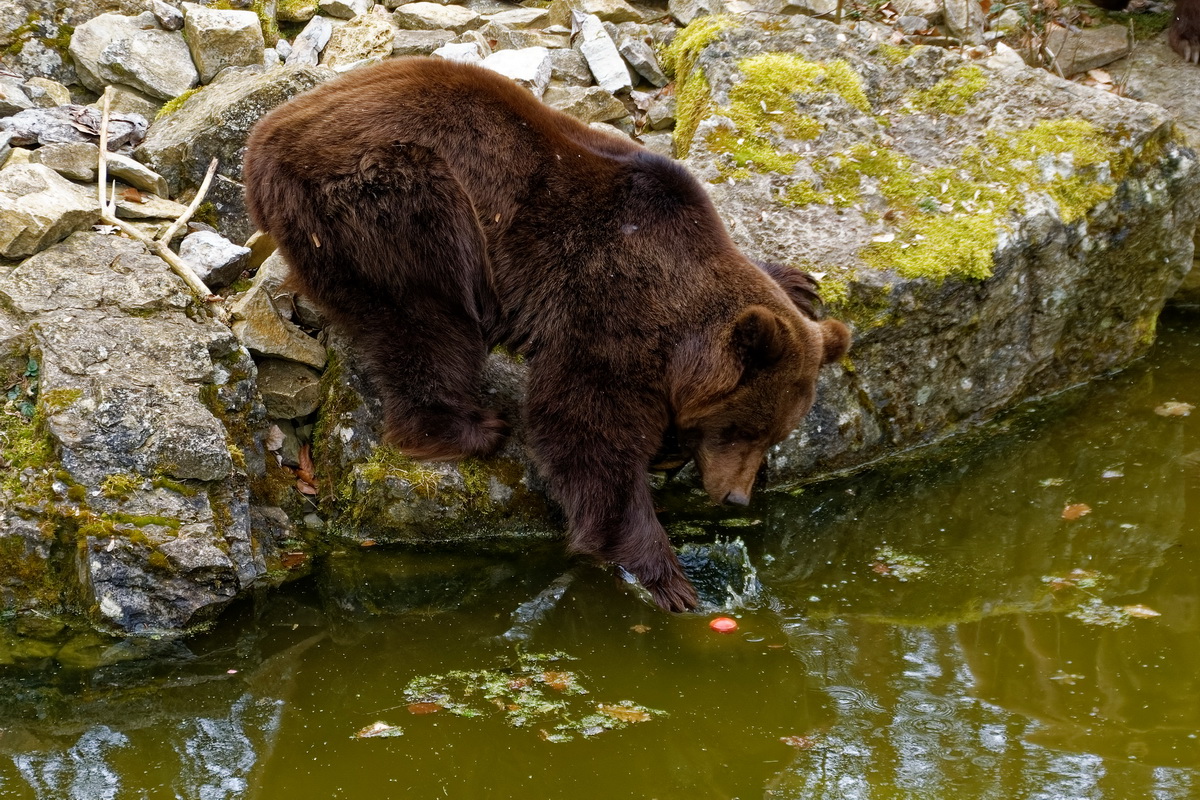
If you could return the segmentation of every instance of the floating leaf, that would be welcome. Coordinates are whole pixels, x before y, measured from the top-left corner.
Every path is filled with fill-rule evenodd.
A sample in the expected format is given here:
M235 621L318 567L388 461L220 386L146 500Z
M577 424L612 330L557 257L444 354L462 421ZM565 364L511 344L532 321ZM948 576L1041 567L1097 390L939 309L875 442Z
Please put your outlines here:
M407 705L407 710L410 714L417 715L425 715L439 712L443 709L438 703L432 702L415 702Z
M545 685L556 691L562 692L570 690L574 685L575 677L573 673L569 672L561 672L547 671L542 674L542 680Z
M1058 681L1066 685L1074 685L1080 681L1084 680L1085 676L1077 674L1065 673L1060 671L1060 672L1050 677L1050 680Z
M637 723L652 720L652 715L649 710L632 704L627 701L617 705L607 704L597 704L597 708L600 713L624 723Z
M630 630L636 633L640 634L644 634L651 630L651 626L646 625L642 624L636 624L631 626Z
M811 737L794 735L796 736L790 736L780 737L780 741L792 747L802 750L810 750L817 746L817 741Z
M1043 487L1055 487L1063 485L1065 479L1059 478L1047 478L1039 482L1039 485Z
M1169 401L1157 406L1153 412L1159 415L1168 417L1183 416L1188 416L1194 409L1193 405L1185 402Z
M1101 474L1102 479L1116 479L1126 477L1122 471L1114 469L1110 469L1105 471Z
M1062 520L1072 521L1077 520L1084 516L1088 515L1092 511L1091 507L1086 504L1080 503L1068 504L1063 510L1061 516Z
M1124 606L1122 609L1124 613L1133 618L1140 619L1148 619L1160 617L1161 613L1149 607L1138 604Z
M354 734L354 738L381 738L403 736L403 730L398 726L393 726L381 721L378 721L363 728Z
M283 553L280 557L281 566L285 569L294 569L304 564L308 558L308 554L303 552L295 551Z

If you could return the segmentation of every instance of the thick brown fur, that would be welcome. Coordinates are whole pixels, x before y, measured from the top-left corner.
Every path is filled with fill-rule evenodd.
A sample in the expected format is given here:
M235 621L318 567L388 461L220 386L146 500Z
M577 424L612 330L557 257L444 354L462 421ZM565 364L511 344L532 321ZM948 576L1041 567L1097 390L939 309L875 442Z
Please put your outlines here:
M568 517L570 550L621 564L640 579L663 609L693 608L697 600L654 513L646 472L669 432L697 460L706 490L715 501L746 503L766 449L784 438L811 407L819 366L843 355L850 341L845 325L816 319L812 278L788 268L753 264L736 250L701 186L680 165L546 107L524 89L487 70L434 59L403 59L364 69L294 99L257 123L248 144L244 173L251 216L279 245L301 290L350 336L383 400L388 441L413 457L443 459L489 455L502 441L507 425L478 401L481 365L490 347L499 343L526 355L529 366L526 414L532 456Z

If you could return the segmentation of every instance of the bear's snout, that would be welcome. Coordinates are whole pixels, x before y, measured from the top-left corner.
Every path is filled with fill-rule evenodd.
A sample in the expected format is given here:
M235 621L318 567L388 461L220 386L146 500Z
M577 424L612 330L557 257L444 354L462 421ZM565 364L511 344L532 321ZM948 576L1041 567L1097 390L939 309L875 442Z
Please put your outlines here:
M725 495L723 502L726 504L745 506L749 505L750 500L748 493L738 490L734 490Z

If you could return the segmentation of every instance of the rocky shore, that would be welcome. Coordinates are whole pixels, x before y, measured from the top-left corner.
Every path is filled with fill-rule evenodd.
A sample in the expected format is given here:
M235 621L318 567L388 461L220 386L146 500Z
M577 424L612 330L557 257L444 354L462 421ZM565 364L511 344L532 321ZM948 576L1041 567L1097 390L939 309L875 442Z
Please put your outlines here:
M686 163L705 185L744 251L820 274L828 312L853 324L855 349L824 378L815 412L768 458L766 486L785 489L983 424L1001 411L1123 367L1151 347L1158 313L1189 275L1200 198L1200 168L1186 138L1200 127L1193 108L1200 70L1173 62L1158 40L1133 44L1121 23L1085 6L1036 23L1010 9L989 15L976 0L906 0L869 8L820 0L557 0L376 3L371 0L259 0L205 3L20 0L0 10L0 494L0 612L21 624L74 617L115 635L177 636L209 622L234 598L303 573L315 555L345 545L555 534L557 520L516 434L494 461L432 465L413 462L379 445L378 409L348 350L305 299L285 289L286 265L246 216L240 173L246 135L265 112L337 74L388 58L423 55L473 62L507 75L553 107ZM524 366L497 352L488 366L488 400L518 419ZM105 164L120 226L99 219L100 94L112 101ZM123 225L145 238L171 234L171 248L213 295L199 296ZM1103 69L1122 57L1121 82ZM176 237L169 228L196 205Z

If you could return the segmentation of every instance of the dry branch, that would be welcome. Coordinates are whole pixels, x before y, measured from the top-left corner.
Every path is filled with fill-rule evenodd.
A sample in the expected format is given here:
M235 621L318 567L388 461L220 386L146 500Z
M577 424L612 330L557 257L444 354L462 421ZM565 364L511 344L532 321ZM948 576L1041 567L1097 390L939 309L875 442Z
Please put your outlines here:
M106 191L107 175L107 145L111 95L111 87L106 87L102 100L102 114L100 130L100 148L97 187L101 210L101 222L116 227L128 236L141 242L162 258L198 298L205 301L218 299L192 269L168 247L171 239L186 223L203 200L217 167L217 159L212 159L202 185L188 209L159 238L152 238L118 217L116 213L115 182L111 195Z

